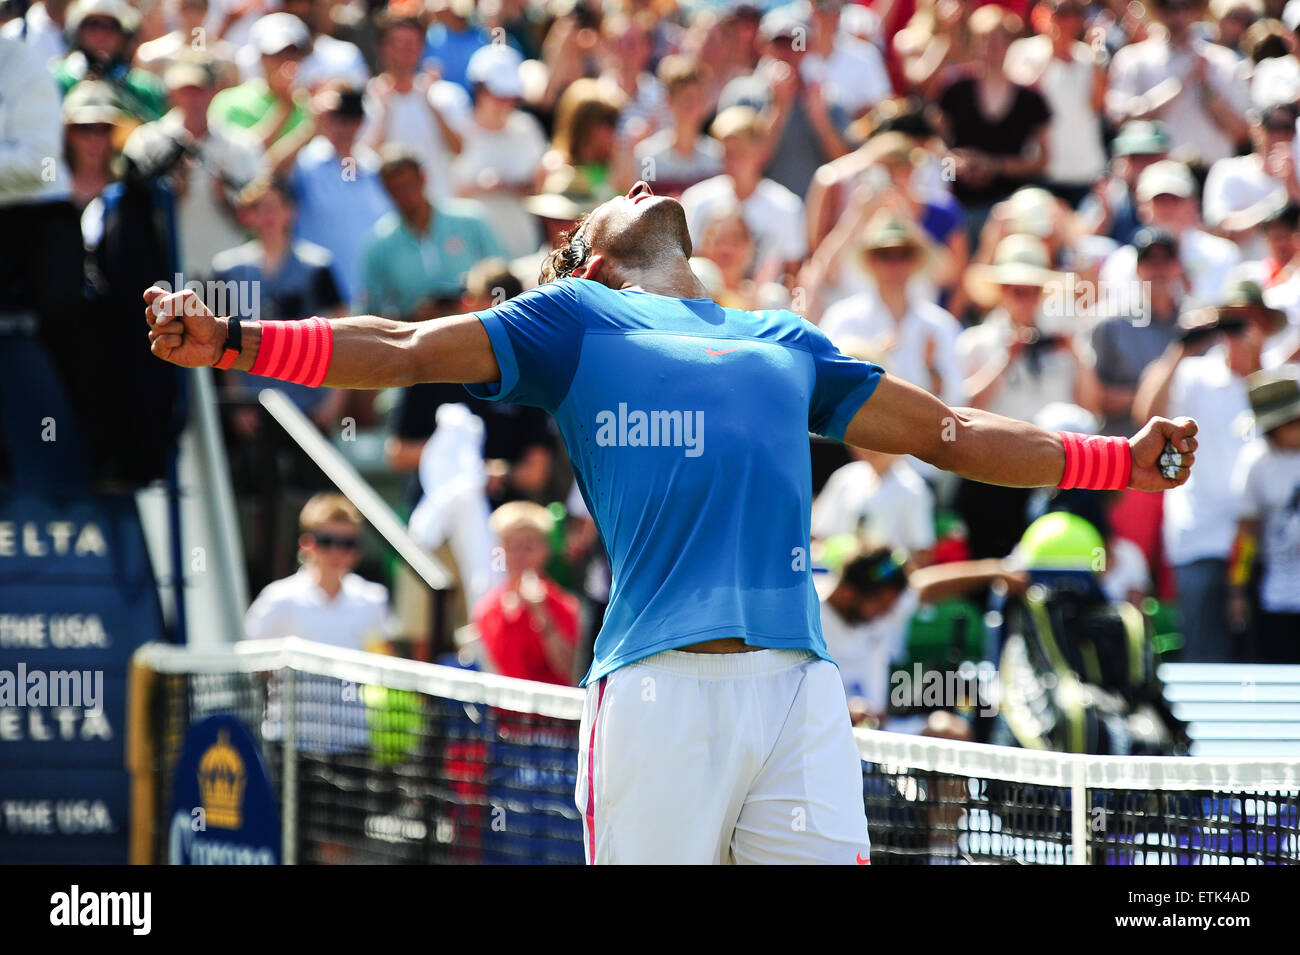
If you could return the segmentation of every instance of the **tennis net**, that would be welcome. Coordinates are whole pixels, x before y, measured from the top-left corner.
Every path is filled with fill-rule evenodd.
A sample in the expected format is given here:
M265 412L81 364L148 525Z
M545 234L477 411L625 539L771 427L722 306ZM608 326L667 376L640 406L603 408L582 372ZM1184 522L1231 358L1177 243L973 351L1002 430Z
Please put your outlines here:
M209 650L151 645L136 653L132 710L134 861L162 863L168 860L166 817L174 769L189 725L219 712L238 716L259 744L281 805L283 861L301 863L582 863L582 821L574 802L582 691L289 640L247 642ZM1293 761L1076 756L858 730L864 792L875 864L1140 864L1287 863L1300 861L1300 765Z

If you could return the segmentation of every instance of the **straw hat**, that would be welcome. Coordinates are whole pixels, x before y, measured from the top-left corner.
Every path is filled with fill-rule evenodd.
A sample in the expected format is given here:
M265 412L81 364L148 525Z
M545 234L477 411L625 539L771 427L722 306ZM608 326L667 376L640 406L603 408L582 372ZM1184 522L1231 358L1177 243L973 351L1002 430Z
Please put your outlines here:
M915 266L918 271L931 265L933 252L921 238L915 226L911 226L887 210L881 210L874 215L865 228L857 247L869 270L871 252L884 249L910 248L916 253Z
M993 264L974 264L967 269L964 282L966 290L972 300L984 308L992 308L1001 300L1001 286L1031 286L1042 287L1064 279L1064 274L1050 268L1050 257L1046 245L1037 237L1025 234L1012 234L1003 238L995 249Z
M590 212L600 205L600 201L577 175L572 167L566 165L549 174L543 182L542 192L528 197L522 203L527 211L540 218L564 222L573 221Z

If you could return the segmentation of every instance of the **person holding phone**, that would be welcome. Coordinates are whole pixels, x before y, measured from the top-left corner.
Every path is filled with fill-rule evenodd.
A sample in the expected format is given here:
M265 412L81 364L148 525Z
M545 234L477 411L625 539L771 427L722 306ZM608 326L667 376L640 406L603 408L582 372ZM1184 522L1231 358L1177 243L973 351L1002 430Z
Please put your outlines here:
M1178 317L1178 333L1159 360L1150 365L1140 380L1134 405L1134 417L1164 413L1197 414L1205 464L1190 482L1165 494L1162 533L1165 556L1174 569L1182 615L1185 662L1230 662L1236 657L1227 621L1227 566L1236 531L1238 504L1232 488L1232 473L1246 441L1236 419L1250 411L1246 378L1261 368L1262 343L1285 324L1285 314L1264 304L1259 285L1248 280L1234 283L1217 307L1191 309Z

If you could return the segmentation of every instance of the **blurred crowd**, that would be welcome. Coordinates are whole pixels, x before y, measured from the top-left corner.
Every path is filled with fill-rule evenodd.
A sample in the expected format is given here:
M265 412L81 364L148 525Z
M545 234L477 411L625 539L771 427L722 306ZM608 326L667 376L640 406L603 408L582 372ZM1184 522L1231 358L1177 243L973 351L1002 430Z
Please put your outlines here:
M641 180L684 203L698 277L724 307L792 309L819 326L839 348L960 405L978 407L1052 428L1130 435L1151 415L1196 417L1201 445L1192 479L1174 492L1095 495L1082 508L1107 543L1099 571L1113 599L1177 609L1183 659L1300 661L1300 292L1300 0L1003 0L800 0L782 5L726 0L251 0L7 0L0 25L0 312L32 311L48 329L66 328L70 297L94 302L86 321L127 312L99 355L145 350L138 324L138 291L157 280L205 283L246 319L368 313L417 322L490 307L536 284L541 262L586 212ZM553 427L539 410L478 401L456 386L428 384L381 396L279 385L327 433L350 421L385 433L387 466L411 477L411 531L455 569L467 622L488 668L563 683L582 673L609 584L601 547ZM820 491L812 515L819 567L903 552L906 568L1006 558L1053 495L961 481L910 458L813 447ZM915 601L846 601L843 589L826 610L884 648L871 659L897 658ZM303 515L305 568L356 549L359 518L337 500ZM347 560L316 582L326 600L352 593L368 634L403 627L368 611L375 593L347 585ZM227 372L222 394L235 399L267 384ZM58 367L86 368L50 332L46 337ZM267 632L272 594L259 601L250 629ZM234 435L252 437L257 420L236 416ZM301 587L282 588L281 600L317 601Z

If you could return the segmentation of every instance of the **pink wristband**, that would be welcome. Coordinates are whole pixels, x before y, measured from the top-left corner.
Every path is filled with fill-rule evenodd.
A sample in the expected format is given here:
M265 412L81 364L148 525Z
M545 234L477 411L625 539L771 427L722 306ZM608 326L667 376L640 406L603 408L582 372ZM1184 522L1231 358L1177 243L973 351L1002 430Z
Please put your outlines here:
M296 321L265 321L260 323L261 337L259 348L251 373L315 387L321 385L329 368L333 349L333 332L329 322L319 317Z
M1065 469L1058 488L1077 488L1101 490L1121 490L1127 488L1131 477L1131 449L1126 438L1082 434L1062 431L1060 435L1065 449Z

